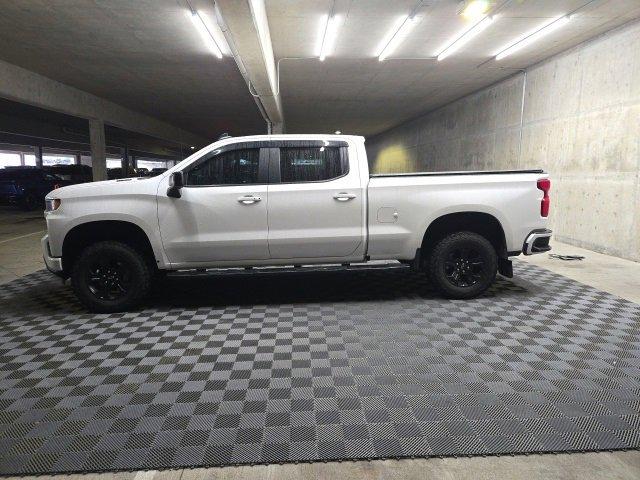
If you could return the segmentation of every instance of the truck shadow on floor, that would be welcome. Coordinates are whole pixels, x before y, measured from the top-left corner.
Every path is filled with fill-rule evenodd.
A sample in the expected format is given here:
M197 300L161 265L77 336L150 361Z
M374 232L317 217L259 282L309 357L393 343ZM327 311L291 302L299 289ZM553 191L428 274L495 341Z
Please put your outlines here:
M179 308L197 308L292 304L377 303L403 303L428 302L437 305L451 302L430 286L425 275L407 271L391 270L376 270L365 272L344 271L340 272L264 273L169 277L163 280L155 287L147 300L134 311L151 310L164 311ZM40 271L3 285L0 294L0 318L13 318L25 316L79 314L88 313L77 301L68 281L64 284L56 277L45 271ZM501 298L526 297L536 294L542 287L521 281L517 283L499 276L493 286L476 300L453 300L453 302L466 302L497 297Z
M315 303L324 304L352 302L379 302L427 300L441 302L449 301L430 285L425 275L406 271L390 270L378 270L366 272L345 271L341 272L285 273L250 274L168 278L158 286L146 304L155 308L178 307L269 305ZM506 279L500 278L481 298L505 295L528 294L526 289Z

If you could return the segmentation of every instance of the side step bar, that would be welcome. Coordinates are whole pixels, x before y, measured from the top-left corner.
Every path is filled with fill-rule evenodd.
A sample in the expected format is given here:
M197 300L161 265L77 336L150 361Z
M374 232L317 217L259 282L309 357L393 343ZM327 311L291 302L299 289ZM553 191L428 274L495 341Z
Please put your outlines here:
M412 265L398 263L367 264L350 264L346 266L337 264L323 265L293 266L286 266L280 267L276 266L256 267L252 267L248 269L245 267L221 268L181 270L169 271L168 276L173 277L211 276L226 275L246 275L269 274L294 273L330 272L351 271L388 270L409 270Z

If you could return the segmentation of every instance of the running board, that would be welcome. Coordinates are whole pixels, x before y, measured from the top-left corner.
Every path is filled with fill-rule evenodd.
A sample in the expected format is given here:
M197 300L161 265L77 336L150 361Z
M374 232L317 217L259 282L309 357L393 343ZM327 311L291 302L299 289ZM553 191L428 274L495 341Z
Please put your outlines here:
M258 274L305 273L352 271L385 270L410 270L411 264L391 263L386 264L372 264L326 265L293 266L277 267L279 266L257 267L212 268L208 269L196 269L169 271L168 276L172 278L177 277L206 276L231 275L254 275Z

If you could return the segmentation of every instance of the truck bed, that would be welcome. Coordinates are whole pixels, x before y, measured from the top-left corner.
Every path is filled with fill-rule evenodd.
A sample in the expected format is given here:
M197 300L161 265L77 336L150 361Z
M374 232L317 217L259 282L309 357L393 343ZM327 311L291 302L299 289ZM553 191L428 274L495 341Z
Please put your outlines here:
M537 180L548 176L542 169L515 170L435 172L421 172L402 174L371 174L367 189L368 199L368 226L369 230L368 253L371 259L383 259L387 258L406 259L415 258L416 250L421 244L424 233L432 222L441 217L460 212L469 212L485 214L498 221L504 233L507 251L520 251L527 236L534 230L544 227L545 221L540 215L542 191L537 188Z

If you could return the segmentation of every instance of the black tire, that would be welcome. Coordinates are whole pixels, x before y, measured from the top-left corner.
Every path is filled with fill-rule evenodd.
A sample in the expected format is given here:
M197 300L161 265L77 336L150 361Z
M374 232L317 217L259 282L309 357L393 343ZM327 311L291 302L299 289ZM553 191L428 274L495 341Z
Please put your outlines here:
M489 288L495 279L497 271L498 261L496 252L493 246L484 236L471 232L457 232L447 236L438 242L429 257L428 262L429 277L434 286L449 298L466 299L477 296Z
M142 255L128 245L113 241L104 241L89 246L84 249L74 264L71 275L71 283L76 296L85 307L92 312L109 313L127 310L139 304L149 292L152 278L149 268L148 263Z
M39 203L36 197L32 194L27 194L20 204L20 207L25 211L31 211L35 210L38 206Z

